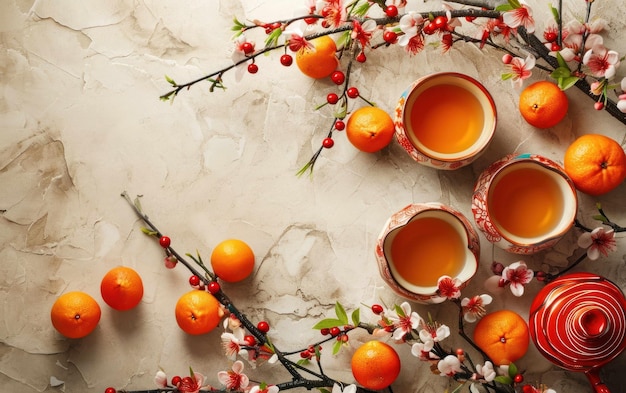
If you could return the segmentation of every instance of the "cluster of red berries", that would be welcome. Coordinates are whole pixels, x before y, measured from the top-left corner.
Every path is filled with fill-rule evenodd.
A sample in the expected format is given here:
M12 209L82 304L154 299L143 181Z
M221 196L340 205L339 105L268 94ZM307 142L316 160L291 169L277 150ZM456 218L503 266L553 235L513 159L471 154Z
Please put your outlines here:
M561 46L557 43L558 37L558 33L555 31L551 29L546 29L543 35L546 42L550 44L550 49L552 52L556 52L562 50Z
M348 341L348 336L347 332L353 329L354 327L350 325L343 326L343 330L339 327L324 328L320 329L320 333L325 336L329 335L332 337L337 337L335 338L339 341L346 342Z
M300 356L302 359L311 360L314 356L318 356L315 354L318 353L322 350L322 346L321 345L317 346L317 351L315 346L311 345L306 349L301 352L300 351Z

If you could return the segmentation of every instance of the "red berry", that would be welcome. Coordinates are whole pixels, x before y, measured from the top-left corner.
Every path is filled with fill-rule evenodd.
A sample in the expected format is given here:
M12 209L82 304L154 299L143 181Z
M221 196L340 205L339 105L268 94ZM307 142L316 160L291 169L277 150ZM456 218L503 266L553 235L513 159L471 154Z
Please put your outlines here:
M422 30L425 34L430 35L431 35L436 31L435 26L433 22L429 22L428 24L424 26Z
M356 98L359 96L359 92L357 88L355 87L350 87L347 91L346 93L349 98Z
M304 359L310 359L311 357L311 353L310 355L309 351L305 350L305 351L300 352L300 357Z
M339 98L337 94L333 93L329 93L327 96L327 102L332 105L336 104L338 102Z
M594 109L598 110L602 110L604 107L604 103L602 102L595 102L594 105Z
M554 41L551 45L551 50L552 52L556 52L561 50L561 47L555 42Z
M465 353L463 349L462 348L458 348L456 351L456 355L459 356L463 356Z
M116 389L112 387L108 387L105 389L105 393L116 393Z
M382 306L378 304L375 304L371 306L371 309L374 314L379 315L383 313L384 311L383 307Z
M522 383L524 380L524 378L522 374L516 374L514 378L514 382L517 383Z
M182 382L182 378L179 376L174 376L173 378L172 376L171 383L172 385L177 386Z
M262 321L257 324L257 329L263 333L267 333L270 329L270 328L269 324L265 321Z
M328 328L322 328L320 331L320 332L322 335L326 335L330 334L330 329Z
M336 85L340 85L344 83L345 79L345 74L341 71L334 71L331 75L331 79Z
M337 131L341 131L345 129L345 123L341 120L337 120L334 125L334 127Z
M546 41L551 43L556 41L558 37L557 33L553 31L545 31L544 33L544 37Z
M194 287L199 285L200 283L200 278L196 275L191 275L189 279L189 284Z
M513 56L512 55L507 53L502 56L502 62L505 64L510 64L513 58Z
M254 74L258 72L258 66L254 63L252 63L248 65L248 72L252 74Z
M397 16L398 14L398 10L396 6L394 5L390 5L386 7L385 12L387 16L392 18Z
M221 288L219 283L216 281L212 281L208 283L208 290L211 294L215 294L219 292Z
M285 54L281 56L280 61L282 65L287 67L293 64L293 58L292 56L288 54Z
M366 54L365 56L364 52L360 52L357 56L356 59L358 62L363 63L366 61Z
M384 32L383 36L383 40L388 43L391 44L395 43L397 40L397 33L391 30L388 30Z
M442 29L446 27L448 22L447 17L443 16L437 16L433 21L434 26L435 30Z
M334 140L331 138L329 137L324 139L322 145L323 147L328 149L333 147L334 145Z
M252 43L248 42L244 42L241 46L242 51L247 55L253 52L254 52L254 46Z
M305 23L310 24L308 25L312 25L316 23L317 23L318 18L310 17L311 18L306 18L304 19Z
M164 248L168 248L169 247L171 243L171 239L169 237L165 236L161 236L159 240L159 244Z
M255 346L257 342L255 337L251 335L246 335L243 340L244 340L245 344L251 347Z
M467 16L465 17L466 21L471 22L472 22L478 17L474 16Z
M338 327L334 327L330 328L330 335L334 337L339 335L341 331L340 330Z

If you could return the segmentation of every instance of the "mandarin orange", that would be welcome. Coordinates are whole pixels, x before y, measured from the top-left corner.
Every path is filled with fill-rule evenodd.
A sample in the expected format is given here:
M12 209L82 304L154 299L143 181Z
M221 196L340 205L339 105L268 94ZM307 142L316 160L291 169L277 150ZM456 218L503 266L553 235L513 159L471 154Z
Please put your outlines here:
M608 137L598 134L587 134L576 139L566 150L564 157L564 170L572 180L579 191L595 196L606 194L620 185L626 178L626 154L618 142Z
M525 320L521 316L514 312L509 310L500 310L488 314L479 320L474 330L474 341L491 359L497 365L507 365L516 361L526 354L529 344L529 330Z
M86 293L79 291L72 291L62 295L56 300L51 309L51 321L55 329L63 335L69 338L81 338L86 336L92 332L98 324L101 316L101 311L100 307L93 297Z
M176 304L175 309L176 320L180 328L185 332L192 335L199 335L208 333L217 327L223 314L223 312L216 298L211 294L203 290L191 290L180 297Z
M351 144L361 151L372 153L380 150L390 144L395 132L395 127L393 121L387 112L377 107L371 106L366 106L358 109L351 114L346 125L346 135Z
M255 256L252 250L248 244L241 240L235 239L229 239L223 241L216 246L212 252L210 260L213 271L220 279L232 283L241 281L248 277L253 272L255 264Z
M327 77L338 67L339 63L336 55L337 47L335 41L330 37L326 35L314 39L310 41L314 48L301 48L296 54L296 64L302 73L312 78L319 79Z
M372 340L361 345L354 353L351 360L351 367L353 375L357 382L367 389L376 390L381 390L389 386L395 381L399 374L401 369L401 362L399 357L394 348L387 344L376 340Z
M143 296L144 291L142 279L136 271L128 267L118 266L106 273L101 282L101 294L104 301L112 308L119 311L124 311L129 310L137 306L140 302Z
M519 110L522 116L529 124L542 129L553 127L563 120L567 113L569 104L567 96L556 84L546 81L540 81L532 84L525 88L521 93L519 99Z

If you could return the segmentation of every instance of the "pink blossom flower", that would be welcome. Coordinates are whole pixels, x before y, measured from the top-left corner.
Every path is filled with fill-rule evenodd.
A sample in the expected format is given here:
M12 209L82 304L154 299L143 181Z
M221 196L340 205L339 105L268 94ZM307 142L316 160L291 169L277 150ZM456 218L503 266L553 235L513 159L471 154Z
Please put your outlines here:
M438 362L437 367L440 372L442 376L446 376L451 377L457 373L462 371L460 360L454 355L449 355L442 359Z
M521 7L508 11L503 14L503 21L506 26L513 28L517 28L523 26L530 34L534 33L535 27L535 23L532 14L532 9L522 0L520 0Z
M249 379L246 375L242 373L244 366L243 362L239 361L234 362L230 371L220 371L217 375L219 382L226 386L227 390L236 390L245 389L249 383Z
M245 344L244 337L244 333L243 329L239 328L233 331L233 333L222 333L221 337L222 343L222 347L224 351L226 356L231 360L235 360L237 355L244 356L244 358L247 354L247 350L241 347Z
M419 336L420 340L425 346L425 348L433 348L435 343L439 342L450 336L450 328L446 325L434 323L424 323L422 328L419 332Z
M461 294L460 288L461 282L458 278L453 279L448 276L443 276L439 278L437 285L437 291L438 295L444 297L448 299L458 299Z
M565 46L572 49L576 53L580 53L582 49L583 34L587 34L585 41L585 50L591 49L593 45L602 44L603 40L602 36L598 34L606 27L606 20L598 19L591 23L584 24L577 20L575 19L568 22L563 30L563 34L562 41Z
M278 393L280 389L277 386L273 385L264 385L263 389L259 386L255 386L250 389L249 393Z
M154 380L157 387L162 388L168 387L167 386L167 377L165 373L161 370L157 371L157 372Z
M616 69L620 63L619 55L616 51L608 50L602 45L594 45L591 50L588 50L583 57L583 63L588 66L592 74L597 77L604 77L609 79L615 75Z
M377 29L377 25L375 21L371 19L369 19L362 24L356 20L353 21L353 28L351 34L351 39L359 41L361 48L364 48L369 45L373 32Z
M520 88L522 85L524 80L529 78L532 74L532 69L534 68L536 61L535 57L531 54L529 54L524 61L521 57L514 57L511 61L507 66L511 69L511 78L513 86Z
M433 360L438 358L435 354L431 352L434 346L434 342L435 341L431 340L426 343L419 342L412 345L411 350L412 355L420 359L421 360L426 361Z
M192 376L183 378L177 388L180 393L198 393L201 388L205 378L202 374L198 373L192 372Z
M596 260L601 255L605 257L607 256L609 252L615 251L617 248L615 238L614 240L615 233L613 229L606 229L602 227L599 227L590 232L585 232L579 237L578 242L579 247L583 248L587 248L587 256L592 260Z
M477 364L476 367L476 371L486 382L490 382L494 380L497 374L492 363L490 361L486 361L483 365Z
M345 8L342 0L319 0L316 6L318 14L324 17L322 24L325 27L339 27L345 20Z
M493 298L489 295L484 294L480 295L477 295L471 298L464 298L461 302L464 318L468 322L472 323L481 318L486 314L485 306L491 304Z
M422 31L422 28L424 21L423 17L418 13L412 11L402 16L399 22L399 27L404 34L399 37L398 41L398 45L404 47L407 52L412 55L419 53L424 47L424 39Z
M394 340L402 341L407 334L410 334L413 329L417 329L422 323L422 319L417 312L411 312L411 307L408 302L403 302L396 311L396 315L391 315L387 318L393 323L394 329L392 336Z
M528 269L526 264L522 261L518 261L504 268L502 272L502 278L506 283L510 285L511 292L516 296L522 296L524 292L524 286L532 281L534 274L533 270Z

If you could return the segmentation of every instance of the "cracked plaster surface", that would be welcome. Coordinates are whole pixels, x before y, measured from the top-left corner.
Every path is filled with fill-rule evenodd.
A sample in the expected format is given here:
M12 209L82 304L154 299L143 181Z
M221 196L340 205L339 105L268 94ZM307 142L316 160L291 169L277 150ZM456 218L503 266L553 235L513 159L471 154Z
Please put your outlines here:
M490 163L511 151L536 152L561 162L563 148L578 135L598 131L624 142L624 125L590 109L590 102L578 92L569 93L572 106L563 124L544 132L528 127L516 113L517 92L500 79L499 54L464 45L443 56L433 51L412 58L392 49L374 54L351 76L363 94L391 113L405 87L422 74L451 70L464 72L481 80L495 98L499 114L497 135L487 152L471 166L452 172L440 172L416 165L396 143L376 155L358 153L339 133L335 147L321 156L311 180L293 175L318 147L331 119L329 112L313 110L333 86L301 76L294 67L285 70L273 56L259 59L259 75L225 75L227 90L209 94L205 85L198 85L168 105L157 100L168 88L164 74L182 82L231 63L231 18L267 20L292 16L292 0L190 1L178 4L161 0L126 0L79 2L64 0L4 0L0 5L0 381L2 392L102 392L106 386L133 389L153 388L153 374L161 367L171 375L185 373L189 366L213 379L217 371L229 368L220 351L219 331L203 337L188 337L177 328L172 311L188 277L182 268L164 270L161 251L139 231L139 224L119 193L125 189L132 195L141 194L144 208L183 253L197 250L207 257L215 244L228 237L246 239L258 257L254 275L240 284L224 284L232 298L253 320L266 319L272 324L275 342L286 348L297 348L320 337L310 326L331 313L337 300L350 309L375 302L400 302L378 276L373 251L377 236L389 215L412 202L441 201L471 216L469 204L474 179ZM67 340L54 331L49 320L49 309L58 295L71 290L85 290L102 304L102 321L93 333L82 340ZM144 279L145 293L139 308L123 313L113 311L101 301L98 285L105 272L118 264L135 268ZM579 393L591 391L584 376L550 366L533 348L523 364L530 376L564 392ZM405 366L394 391L425 393L443 391L449 385L404 350L399 350ZM610 1L594 3L594 10L610 22L604 42L624 54L624 13ZM568 258L576 258L576 235L572 232L550 251L525 259L532 267L564 267ZM611 277L622 289L626 288L624 236L618 237L619 252L604 260L586 264L587 269ZM479 291L493 259L510 263L520 258L493 248L482 238L481 268L468 290ZM625 184L601 199L604 208L618 222L625 223ZM325 357L327 372L349 381L350 348L336 357ZM602 370L613 391L624 392L620 372L626 364L624 354ZM412 305L418 312L454 324L454 308ZM517 299L509 295L497 298L493 307L513 308L525 316L532 298ZM280 381L287 378L278 367L249 370L251 378ZM581 195L579 212L590 225L596 199ZM567 3L566 16L581 16L583 6ZM549 17L541 5L536 5L536 19L542 23ZM354 345L367 337L355 336Z

